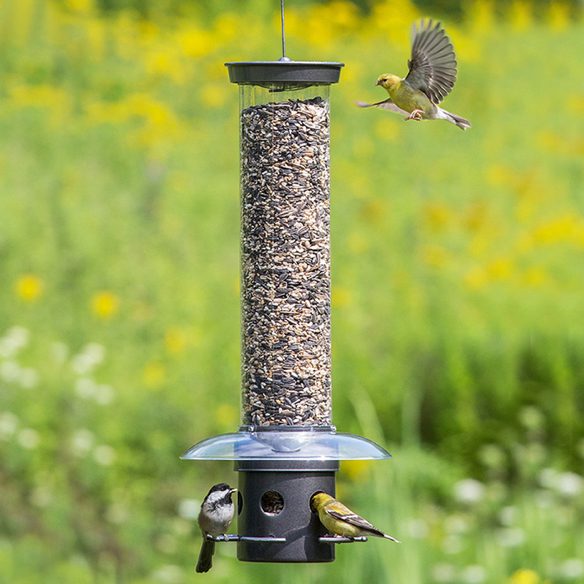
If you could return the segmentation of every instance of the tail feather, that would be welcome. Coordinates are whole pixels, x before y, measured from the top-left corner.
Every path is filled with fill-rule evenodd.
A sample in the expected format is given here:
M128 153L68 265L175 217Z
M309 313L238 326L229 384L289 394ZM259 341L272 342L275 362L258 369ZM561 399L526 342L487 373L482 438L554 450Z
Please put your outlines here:
M387 539L397 543L401 543L397 539L392 536L389 535L374 527L369 527L371 528L363 529L363 533L367 532L368 534Z
M383 537L392 541L396 543L400 543L401 542L397 539L389 535L384 533L383 536Z
M439 118L444 119L454 124L463 130L465 130L472 127L470 121L462 117L447 111L439 107L438 116Z
M211 569L212 565L212 559L215 549L215 542L208 540L205 538L202 544L198 560L196 567L196 573L202 573L207 572Z

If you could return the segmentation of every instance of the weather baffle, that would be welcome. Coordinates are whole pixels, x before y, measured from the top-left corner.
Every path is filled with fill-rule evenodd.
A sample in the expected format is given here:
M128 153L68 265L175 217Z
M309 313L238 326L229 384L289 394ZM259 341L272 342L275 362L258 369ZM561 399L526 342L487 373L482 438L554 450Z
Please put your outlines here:
M284 56L279 61L227 62L230 80L239 85L240 99L241 210L242 416L240 431L203 440L188 450L181 458L192 460L233 460L239 475L238 533L215 541L237 541L239 560L262 562L325 562L334 560L334 544L353 540L329 538L310 506L311 495L320 490L335 495L335 476L340 460L382 459L391 457L383 448L364 438L337 432L332 423L330 280L330 85L339 81L342 62L294 62Z

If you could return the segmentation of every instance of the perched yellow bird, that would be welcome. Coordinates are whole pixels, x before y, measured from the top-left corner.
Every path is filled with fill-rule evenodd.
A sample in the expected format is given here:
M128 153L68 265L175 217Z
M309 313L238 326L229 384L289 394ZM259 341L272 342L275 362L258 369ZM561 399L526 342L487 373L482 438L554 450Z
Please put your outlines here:
M323 525L331 534L349 537L370 536L381 537L399 543L397 539L377 529L369 522L326 493L319 492L312 496L310 504L312 509L318 513L320 521Z
M413 36L411 57L408 63L409 71L405 78L390 74L381 74L376 83L388 91L390 98L373 104L358 102L359 107L377 107L408 115L405 120L444 119L464 130L472 126L468 120L442 109L438 105L451 91L456 80L457 64L452 44L439 22L435 24L431 19L427 21L422 20L419 26L414 25L412 29Z

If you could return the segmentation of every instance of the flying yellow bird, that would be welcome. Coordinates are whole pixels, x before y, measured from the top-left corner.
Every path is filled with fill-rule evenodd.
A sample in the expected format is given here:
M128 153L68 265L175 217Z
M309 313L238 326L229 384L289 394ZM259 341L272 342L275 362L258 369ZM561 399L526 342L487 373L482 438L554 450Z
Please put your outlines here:
M369 522L326 493L319 492L311 497L311 507L318 513L320 521L327 530L332 534L348 537L371 536L385 538L398 543L400 542L393 537L377 529Z
M376 83L388 91L390 98L373 104L358 102L359 107L378 107L406 115L405 120L444 119L464 130L472 126L468 120L442 109L438 105L451 91L455 83L457 71L457 63L452 44L439 22L435 24L430 19L412 27L412 48L411 57L408 63L409 71L405 78L390 74L381 74Z

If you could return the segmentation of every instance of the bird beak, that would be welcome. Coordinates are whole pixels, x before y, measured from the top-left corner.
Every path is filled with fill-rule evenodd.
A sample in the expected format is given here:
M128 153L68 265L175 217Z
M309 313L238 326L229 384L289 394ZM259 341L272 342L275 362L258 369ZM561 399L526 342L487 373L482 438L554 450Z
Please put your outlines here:
M237 491L239 490L236 488L231 488L230 490L230 494L232 494Z
M376 84L374 85L378 86L381 85L381 80L377 80Z

